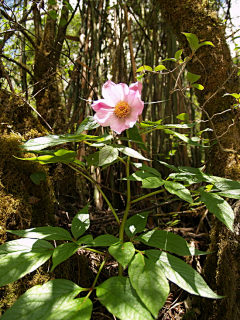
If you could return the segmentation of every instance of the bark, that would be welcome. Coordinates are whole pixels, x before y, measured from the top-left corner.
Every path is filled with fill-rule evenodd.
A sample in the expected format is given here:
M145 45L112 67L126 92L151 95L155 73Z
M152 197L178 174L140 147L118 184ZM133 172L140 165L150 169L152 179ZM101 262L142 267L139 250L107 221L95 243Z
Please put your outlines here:
M36 99L36 105L38 111L44 119L48 122L50 126L56 128L59 132L63 128L66 122L66 111L62 105L60 87L61 79L58 73L59 62L66 31L68 16L68 10L65 4L62 9L60 21L66 21L65 25L61 26L61 23L57 28L56 21L48 14L44 30L42 30L40 13L36 4L33 11L34 15L34 23L36 36L35 47L35 53L34 74L36 81L34 88L34 92ZM56 6L49 5L48 11L57 10Z
M223 111L231 108L233 102L231 98L223 97L224 93L230 93L239 92L239 80L237 76L237 71L233 64L228 46L227 46L224 27L221 23L216 14L204 6L204 1L196 0L175 0L169 1L159 0L154 3L160 7L161 12L166 23L170 25L186 55L190 55L191 51L185 37L181 32L188 32L196 34L199 39L212 41L215 47L209 46L204 46L197 50L196 54L190 62L187 67L190 72L201 76L199 83L203 85L205 89L202 91L196 90L196 94L204 116L213 119L207 124L215 131L209 138L218 140L218 144L212 147L208 159L208 169L212 174L240 181L239 150L240 126L237 116L232 111L224 112ZM240 265L238 239L239 241L238 230L239 210L237 205L235 211L236 217L235 230L234 234L228 230L219 222L216 219L212 229L210 251L217 252L208 256L205 268L205 277L210 285L218 294L227 295L227 297L221 300L214 301L207 299L201 302L201 319L212 320L235 320L239 319L240 313L239 284L240 274Z

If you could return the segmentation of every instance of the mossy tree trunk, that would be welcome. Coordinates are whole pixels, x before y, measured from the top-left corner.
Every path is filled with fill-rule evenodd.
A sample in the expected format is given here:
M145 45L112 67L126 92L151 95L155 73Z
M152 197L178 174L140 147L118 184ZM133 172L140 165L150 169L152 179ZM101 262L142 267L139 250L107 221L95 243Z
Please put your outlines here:
M165 22L170 25L186 55L191 54L186 38L181 32L195 33L199 39L212 41L215 46L204 46L197 50L196 54L187 66L188 70L193 73L201 76L199 83L205 87L203 91L196 90L196 94L205 119L212 119L207 123L214 131L210 138L217 139L219 143L212 147L208 159L208 169L211 174L236 180L240 180L239 146L240 132L240 123L231 111L225 112L223 111L231 108L233 102L231 98L223 97L224 93L238 93L240 89L237 71L233 64L230 52L226 40L224 27L216 15L204 5L205 1L197 0L174 0L170 1L158 0L154 5L159 6ZM207 299L201 302L201 319L210 320L238 320L240 316L239 282L240 278L240 256L238 228L239 205L235 204L236 221L234 234L215 219L212 230L210 250L216 252L208 256L205 268L205 276L208 283L218 294L228 296L222 300L214 301Z

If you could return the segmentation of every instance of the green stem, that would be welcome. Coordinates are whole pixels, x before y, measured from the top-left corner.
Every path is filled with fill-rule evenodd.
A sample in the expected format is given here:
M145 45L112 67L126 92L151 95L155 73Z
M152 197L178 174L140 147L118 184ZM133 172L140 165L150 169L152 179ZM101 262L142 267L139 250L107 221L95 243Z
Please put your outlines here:
M130 180L127 180L127 202L125 212L123 216L119 230L119 237L122 242L124 242L124 229L125 223L127 219L131 205L131 193ZM127 157L126 170L126 176L128 177L130 174L130 156ZM119 264L118 273L119 276L122 276L122 265ZM128 144L131 149L131 144L129 140L128 143ZM129 139L129 134L127 129L127 136Z
M79 173L84 177L93 183L94 183L99 192L100 192L110 208L118 224L120 225L120 221L117 215L117 214L109 201L105 194L102 190L100 186L98 184L93 178L88 176L74 167L75 166L69 165L71 168ZM81 168L82 170L82 167Z
M164 189L160 189L162 190L158 190L154 192L148 194L136 199L131 201L131 204L133 204L139 201L144 200L144 199L152 196L156 194L161 193L165 191Z
M100 274L108 258L108 257L107 255L104 259L104 260L101 265L99 269L95 279L93 283L92 288L94 288L96 284Z
M84 250L90 251L96 253L106 256L109 256L109 254L104 252L99 251L91 248L85 247L84 246Z

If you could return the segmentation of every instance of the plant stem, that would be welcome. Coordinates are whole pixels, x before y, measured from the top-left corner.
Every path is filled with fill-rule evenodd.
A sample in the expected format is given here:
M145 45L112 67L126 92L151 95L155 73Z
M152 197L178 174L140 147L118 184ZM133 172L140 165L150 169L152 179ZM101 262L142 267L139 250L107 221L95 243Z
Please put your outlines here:
M107 255L104 259L104 260L101 265L99 269L93 284L92 287L93 288L94 288L96 284L100 274L108 258L108 257Z
M122 242L124 242L124 229L125 223L127 219L128 215L131 205L131 193L130 180L127 180L127 202L125 212L123 216L119 230L119 237ZM130 174L130 156L127 157L126 170L126 176L128 177ZM122 276L122 265L119 264L118 275L121 276ZM128 144L131 149L131 144L129 140L128 143ZM129 139L129 134L127 129L127 136Z
M84 177L90 181L90 182L94 183L99 192L100 192L110 208L118 224L120 225L120 221L115 211L105 194L102 190L100 186L98 184L93 178L88 176L89 175L82 173L84 172L79 171L78 169L71 165L69 165L71 168L79 173Z
M152 196L156 194L164 192L164 189L160 189L162 190L158 190L154 192L148 194L136 199L131 201L131 204L133 204L139 201L144 200L144 199Z

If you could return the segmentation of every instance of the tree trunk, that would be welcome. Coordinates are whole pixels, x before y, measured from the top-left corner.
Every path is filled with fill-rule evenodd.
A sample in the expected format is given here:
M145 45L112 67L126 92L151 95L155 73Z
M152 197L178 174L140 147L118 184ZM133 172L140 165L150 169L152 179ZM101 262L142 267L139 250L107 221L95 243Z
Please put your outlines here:
M196 94L205 119L210 119L208 124L213 130L210 139L219 141L211 149L208 159L208 169L211 174L240 181L240 169L238 156L239 150L240 127L239 122L231 110L232 98L222 96L226 93L239 92L239 81L236 68L234 67L226 40L224 27L214 12L205 7L203 1L195 0L177 0L169 1L159 0L155 2L160 8L164 19L171 27L181 45L184 49L185 54L189 56L191 52L186 39L182 32L194 33L200 39L212 41L215 46L204 46L199 49L187 66L188 70L193 73L201 76L200 82L204 87L203 91L196 90ZM239 215L239 204L235 204L236 223L234 234L230 231L217 220L214 220L214 224L212 229L210 251L216 251L208 256L204 271L205 277L210 286L219 294L228 296L221 300L214 301L207 299L201 301L201 319L210 320L238 320L240 316L239 282L240 278L239 239L238 225Z

